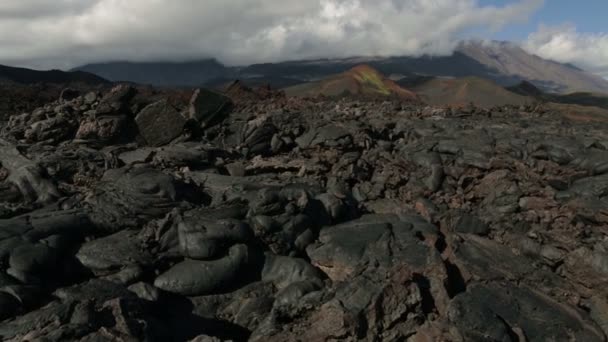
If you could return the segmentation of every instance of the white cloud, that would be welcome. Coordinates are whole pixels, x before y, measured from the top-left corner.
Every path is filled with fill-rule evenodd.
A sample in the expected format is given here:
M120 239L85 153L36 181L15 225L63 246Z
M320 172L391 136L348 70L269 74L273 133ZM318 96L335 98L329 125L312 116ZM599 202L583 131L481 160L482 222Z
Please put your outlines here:
M543 5L543 0L518 0L501 7L479 5L478 0L121 0L1 0L0 5L0 63L39 67L71 67L81 63L114 60L179 60L206 57L215 57L230 64L235 64L292 59L362 55L413 55L450 53L464 33L470 31L496 30L503 26L526 18Z
M524 44L524 48L530 52L545 58L565 63L571 63L591 72L598 74L608 79L608 33L586 33L578 32L575 26L568 24L560 26L540 26L537 32L530 35Z

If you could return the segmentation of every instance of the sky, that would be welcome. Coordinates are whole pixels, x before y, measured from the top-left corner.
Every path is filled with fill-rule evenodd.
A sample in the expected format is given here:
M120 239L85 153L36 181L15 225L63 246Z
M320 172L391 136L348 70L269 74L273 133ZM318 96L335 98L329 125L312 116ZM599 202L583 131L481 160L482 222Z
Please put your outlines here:
M207 58L215 58L229 65L238 65L285 60L359 56L398 55L418 56L423 54L440 55L450 54L462 39L512 40L530 52L545 58L573 64L608 78L608 23L603 17L608 11L608 0L74 0L0 0L0 64L41 69L67 69L88 63L122 60L139 61L177 61Z

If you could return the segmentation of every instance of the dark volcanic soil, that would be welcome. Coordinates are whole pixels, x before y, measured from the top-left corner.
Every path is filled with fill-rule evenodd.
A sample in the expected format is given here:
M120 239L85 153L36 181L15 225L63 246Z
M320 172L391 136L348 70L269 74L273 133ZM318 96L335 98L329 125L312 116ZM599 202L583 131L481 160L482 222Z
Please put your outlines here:
M190 104L180 95L139 91L124 85L104 94L63 91L61 99L25 114L11 116L0 141L0 340L9 341L606 341L608 320L608 124L576 122L539 107L446 110L401 103L291 99L267 89L249 90L235 84L228 92L234 100L204 90L195 92Z

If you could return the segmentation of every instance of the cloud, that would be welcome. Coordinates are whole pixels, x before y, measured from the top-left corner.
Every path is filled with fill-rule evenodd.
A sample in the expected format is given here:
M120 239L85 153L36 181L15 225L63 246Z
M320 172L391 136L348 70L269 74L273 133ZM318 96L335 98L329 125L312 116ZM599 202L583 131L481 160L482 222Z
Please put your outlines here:
M237 64L294 59L349 56L447 54L451 52L465 33L497 30L506 25L526 18L543 5L543 0L516 0L502 7L479 5L477 0L199 0L62 0L50 2L46 0L3 0L0 4L0 32L11 32L0 36L0 63L11 64L42 68L55 67L67 68L83 63L113 60L180 60L209 57L215 57L229 64Z
M32 19L50 16L65 15L74 15L92 7L92 5L100 0L55 0L51 1L47 0L5 0L0 3L0 20L15 20Z
M530 52L542 57L565 63L571 63L584 69L602 76L608 79L608 33L586 33L578 32L575 26L567 24L559 26L549 26L541 25L538 30L529 36L523 47Z

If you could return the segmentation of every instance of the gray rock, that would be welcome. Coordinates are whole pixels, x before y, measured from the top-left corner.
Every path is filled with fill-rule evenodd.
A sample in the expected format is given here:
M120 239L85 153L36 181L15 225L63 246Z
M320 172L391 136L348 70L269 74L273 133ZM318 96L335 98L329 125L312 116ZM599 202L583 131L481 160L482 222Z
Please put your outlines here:
M9 271L13 276L20 275L16 278L25 283L31 281L31 277L36 277L33 279L43 276L48 276L56 272L58 265L58 255L57 251L43 244L26 244L21 245L11 252L9 262L10 267Z
M95 225L110 233L118 231L126 227L136 227L140 224L154 218L161 218L176 206L182 192L178 192L178 184L172 177L154 169L146 168L125 168L110 170L106 172L97 187L93 189L86 199L86 203L91 207L92 211L90 216Z
M150 146L159 146L167 144L179 136L183 131L187 120L165 99L149 105L139 112L135 119L139 132Z
M603 197L608 196L608 174L603 174L597 176L589 177L580 179L575 181L567 191L558 194L557 198L570 198L574 196L589 197Z
M460 215L459 219L458 219L454 228L455 231L461 233L481 235L482 236L488 234L490 230L488 225L477 217L469 214L464 214Z
M238 243L246 243L254 236L247 224L237 220L227 219L210 219L205 217L205 212L200 212L192 211L179 216L176 223L179 236L179 240L180 250L185 257L193 259L205 260L215 257L219 255L232 245Z
M153 302L158 301L161 295L159 289L149 284L142 282L138 282L128 287L129 291L135 293L139 298Z
M127 266L134 265L145 266L151 264L153 259L142 247L137 238L138 232L136 231L125 230L115 234L88 242L83 244L76 254L76 257L82 265L99 274L103 274L114 273Z
M97 107L96 112L99 115L124 115L130 112L129 107L129 103L137 93L137 91L134 87L127 85L118 85L102 97Z
M27 200L34 201L41 203L49 203L61 196L58 189L53 182L44 175L43 171L37 163L23 156L17 149L17 148L8 142L0 139L0 155L2 155L2 166L9 171L8 181L16 185Z
M302 282L310 282L316 284L317 287L322 287L324 277L323 273L304 260L296 258L267 254L263 270L262 271L262 281L271 282L280 290L285 289L291 285Z
M84 101L85 103L90 105L96 102L98 98L98 96L96 92L88 92L88 93L84 95Z
M601 329L590 320L587 315L573 307L559 303L546 296L525 287L520 287L511 283L501 284L479 285L473 286L464 293L457 296L452 302L448 310L448 317L451 322L456 325L465 339L470 340L490 339L494 341L512 341L513 329L518 328L522 330L528 341L537 341L560 340L566 338L578 341L604 341L605 337Z
M212 164L212 151L208 151L205 147L197 143L182 143L163 147L156 150L153 160L153 164L157 166L172 168L179 167L188 167L194 169L198 169L208 167Z
M154 285L162 290L187 296L199 296L224 291L231 288L243 273L247 271L246 267L250 261L251 256L247 246L243 245L235 245L229 249L229 255L217 260L211 261L204 261L186 260L174 266L166 272L156 278Z
M334 125L329 125L318 128L314 128L310 130L303 135L297 138L296 142L300 148L309 148L317 145L324 144L330 146L334 146L339 143L339 139L349 136L349 132L342 127Z
M427 232L420 232L418 227L423 227L429 224L425 220L415 221L401 220L397 215L367 215L359 219L321 230L318 245L311 245L306 249L313 264L325 272L333 281L345 281L362 265L376 265L383 267L390 268L396 263L403 263L414 269L423 269L439 260L437 252L431 249L418 238L416 234L423 234Z
M201 124L202 127L207 127L211 125L220 118L227 108L231 103L230 99L220 94L210 90L201 88L195 91L190 101L190 106L188 114L190 119L194 120Z

